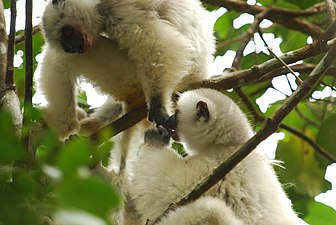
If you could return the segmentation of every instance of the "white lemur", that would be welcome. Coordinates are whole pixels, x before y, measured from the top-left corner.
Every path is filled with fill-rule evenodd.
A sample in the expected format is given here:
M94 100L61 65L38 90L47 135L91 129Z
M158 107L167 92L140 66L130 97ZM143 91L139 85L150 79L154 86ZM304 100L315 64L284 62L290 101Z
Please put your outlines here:
M136 210L142 218L142 222L152 220L161 215L170 204L175 203L188 194L205 178L209 176L215 168L235 152L252 136L252 129L245 115L233 101L219 92L211 89L199 89L184 92L178 100L176 112L168 122L169 126L176 131L175 137L185 143L185 149L189 154L185 159L168 146L170 134L162 128L158 130L148 130L145 134L145 143L140 146L132 163L127 164L132 166L127 187ZM270 162L266 157L257 151L253 152L241 162L221 181L206 192L205 196L210 196L222 201L224 205L232 210L234 215L231 220L240 221L244 224L255 225L284 225L303 224L292 209L290 201L283 190L277 178ZM172 214L168 214L168 221L173 215L174 221L191 219L186 224L204 224L195 222L204 216L199 210L188 210L183 207ZM192 209L196 207L195 202L186 206ZM163 219L162 224L169 224ZM228 224L223 221L217 224ZM185 223L169 223L173 224L183 224ZM202 200L207 202L212 200ZM183 209L183 213L178 212Z
M53 0L49 0L42 18L42 32L46 41L41 69L40 86L48 102L46 109L46 119L47 123L56 127L63 138L78 131L80 124L77 117L81 117L76 109L75 85L77 77L82 75L102 92L113 96L116 100L124 102L126 111L130 110L146 102L149 110L148 119L164 126L168 115L170 96L178 84L180 88L187 83L200 80L209 75L208 66L211 61L214 50L214 40L211 27L206 22L206 11L197 0Z

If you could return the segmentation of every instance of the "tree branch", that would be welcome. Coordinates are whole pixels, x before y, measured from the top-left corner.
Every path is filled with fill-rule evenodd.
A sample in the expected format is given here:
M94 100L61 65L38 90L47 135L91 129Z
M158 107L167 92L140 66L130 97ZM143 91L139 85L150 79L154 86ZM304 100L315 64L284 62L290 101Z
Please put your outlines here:
M332 155L328 152L322 148L311 139L297 130L296 129L284 124L280 124L280 126L279 127L283 129L288 131L293 134L305 141L315 149L315 151L322 155L322 156L328 160L332 163L336 163L336 157Z
M328 14L330 24L332 24L336 19L335 4L332 0L324 0L326 5L326 7Z
M6 23L3 12L4 12L4 8L2 0L0 3L0 45L4 47L1 47L0 50L0 95L0 99L1 99L3 95L2 91L3 92L5 81L6 73L7 57L7 53L8 37L6 31Z
M106 141L112 137L125 130L131 127L141 120L145 118L147 114L147 107L145 104L129 112L121 117L110 124L100 129L92 134L89 138L92 142L100 144Z
M270 11L265 18L271 20L271 21L282 25L290 29L296 30L307 34L313 37L317 37L323 33L323 31L320 27L313 24L307 21L306 21L296 17L301 16L308 16L301 10L293 10L273 7L269 9ZM256 15L266 10L267 8L262 6L256 5L249 5L244 1L230 0L202 0L202 2L210 4L216 6L220 7L224 7L228 10L233 10L237 12L243 12L251 14ZM313 10L322 10L318 7ZM311 8L307 10L311 13Z
M329 50L325 55L317 66L307 78L299 87L293 94L292 96L288 98L282 107L274 114L272 118L268 118L264 123L261 129L251 138L235 153L226 161L216 168L210 176L205 179L187 196L182 199L174 205L182 206L195 200L202 195L214 185L221 180L240 162L249 154L255 149L260 142L264 140L277 130L281 122L296 106L315 86L319 81L330 65L331 65L335 58L336 52L336 43L334 43ZM160 217L155 220L153 224L155 224L162 218ZM168 213L169 209L164 212L164 215Z
M1 62L0 89L0 110L8 112L11 114L13 121L15 132L18 136L20 136L22 125L22 116L20 108L20 103L16 91L14 84L13 75L13 65L14 45L13 38L15 31L16 5L16 1L11 1L11 12L12 10L11 19L11 31L10 42L8 42L8 37L6 31L6 22L3 14L4 10L3 3L1 0L0 7L0 20L1 28L0 41L3 46L1 48L1 57L0 64Z
M236 52L236 55L234 59L232 67L239 69L240 67L241 60L243 56L243 52L251 38L253 37L254 33L258 30L259 26L262 21L266 16L269 11L269 9L265 9L267 10L261 12L254 17L254 21L249 28L246 33L245 36L241 41L241 43Z
M23 125L24 129L22 133L22 143L27 149L29 153L29 158L28 162L31 166L35 161L35 151L29 148L29 137L31 126L31 119L29 115L32 108L32 97L33 93L32 89L33 85L33 45L32 34L33 36L32 29L32 9L33 5L32 0L26 0L26 11L25 34L25 89L24 106L23 121Z
M13 67L15 46L14 44L15 38L16 14L17 14L16 5L16 0L12 0L14 1L11 1L11 7L10 9L11 13L10 32L8 42L8 46L7 51L8 49L7 58L7 70L5 82L6 86L7 89L12 88L14 91L15 89L14 78L14 65Z

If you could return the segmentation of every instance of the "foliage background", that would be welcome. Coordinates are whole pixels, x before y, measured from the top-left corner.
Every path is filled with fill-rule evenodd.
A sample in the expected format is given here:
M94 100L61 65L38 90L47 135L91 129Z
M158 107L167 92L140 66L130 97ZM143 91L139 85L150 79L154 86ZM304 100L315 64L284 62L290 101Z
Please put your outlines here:
M113 146L111 142L98 149L83 138L78 137L70 141L64 146L57 142L55 131L47 131L37 134L37 142L36 161L32 163L27 163L28 159L26 146L22 145L14 130L9 114L1 110L0 118L0 224L51 224L50 217L54 216L65 223L70 217L73 221L78 218L78 224L109 224L109 214L119 203L119 198L113 186L107 181L93 173L90 168L95 162L106 159L108 150ZM332 208L314 200L315 196L331 189L331 185L324 177L327 166L336 161L328 159L319 153L303 136L310 139L323 150L335 156L336 136L335 128L336 122L335 96L336 78L336 68L334 64L313 92L281 123L295 129L295 134L287 129L280 129L284 134L284 138L279 141L276 152L276 159L283 161L284 169L276 167L280 179L293 203L295 210L300 212L300 217L311 224L318 225L336 224L336 211ZM277 80L272 77L245 84L226 93L239 103L250 118L255 130L259 129L265 118L270 117L284 103L283 99L271 103L266 112L262 112L256 102L269 90L277 91L286 97L291 93L284 94L284 90L278 88ZM214 26L214 30L218 41L218 48L217 55L222 56L231 51L239 52L252 25L248 23L236 29L233 22L245 12L237 10L229 10L219 17ZM278 23L261 29L264 35L273 34L275 38L281 38L280 49L284 53L306 46L308 42L314 40L318 37L301 30L290 29ZM259 0L260 4L265 7L278 7L287 10L306 10L324 2L316 0L301 1L297 0ZM244 55L232 69L237 70L249 69L254 65L264 63L274 57L266 50L262 51L255 50ZM21 106L23 106L25 77L25 42L16 43L15 53L23 57L23 62L15 68L15 82ZM300 18L323 29L327 28L330 23L330 15L324 10ZM317 64L321 57L317 55L297 63L306 69L299 70L300 78L304 80L311 70L309 66ZM34 70L38 64L36 57L40 54L44 42L41 33L36 33L33 39ZM35 108L30 111L30 119L37 124L41 119L41 113ZM299 82L293 75L287 75L291 81L286 84L293 93ZM217 3L222 1L205 1L210 12L218 9ZM314 96L316 90L330 93L319 98ZM258 38L258 33L248 39L253 46ZM81 100L86 102L86 93L81 93ZM10 1L4 0L5 9L9 7ZM17 35L23 34L23 30L18 30ZM276 48L273 44L269 43L271 49ZM335 173L331 179L336 180ZM12 171L13 161L15 166Z

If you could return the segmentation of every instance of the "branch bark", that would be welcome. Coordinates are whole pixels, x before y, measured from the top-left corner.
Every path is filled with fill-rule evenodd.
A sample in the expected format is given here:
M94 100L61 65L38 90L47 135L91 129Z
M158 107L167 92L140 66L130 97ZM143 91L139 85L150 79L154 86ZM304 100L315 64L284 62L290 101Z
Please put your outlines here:
M25 34L25 89L23 121L24 132L22 132L22 141L23 145L27 148L29 154L28 164L32 164L35 163L35 151L29 148L29 137L31 126L31 119L29 115L32 108L32 100L33 90L32 92L33 84L33 45L32 38L33 34L32 25L32 9L33 5L32 0L26 0L26 11Z
M6 71L7 59L7 53L8 37L6 31L6 23L3 12L4 12L4 6L2 0L0 3L0 74L0 100L3 95L3 90L5 82Z
M1 10L0 23L4 26L1 26L1 55L1 65L0 92L0 110L5 111L10 113L12 117L15 130L15 133L19 136L21 135L22 123L22 116L20 108L20 103L18 97L16 93L16 89L14 83L14 70L13 66L14 46L15 29L16 9L16 1L11 1L11 20L9 41L7 41L7 36L5 27L5 21L3 13L3 2L0 3Z
M14 45L15 40L15 36L16 16L17 12L16 7L16 0L12 0L14 1L11 1L11 7L10 11L11 11L10 31L8 42L7 65L7 70L6 77L5 81L7 88L11 88L15 90L14 79L14 67L13 65L14 59L15 43Z
M326 6L326 7L328 14L330 24L332 24L336 19L335 4L332 0L325 0Z

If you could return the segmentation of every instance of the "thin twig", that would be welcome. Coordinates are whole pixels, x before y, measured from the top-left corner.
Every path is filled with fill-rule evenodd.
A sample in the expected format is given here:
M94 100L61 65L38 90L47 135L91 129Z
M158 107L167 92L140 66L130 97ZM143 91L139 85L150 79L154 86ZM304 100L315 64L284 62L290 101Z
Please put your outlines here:
M320 128L322 126L313 120L305 116L303 112L301 112L301 110L297 107L296 106L295 111L298 114L299 118L300 118L307 124L315 126L316 128Z
M317 66L312 64L308 64L302 63L304 64L298 64L291 66L290 66L292 70L301 74L304 73L308 73L308 74ZM286 74L288 72L287 68L282 67L274 70L272 72L268 73L262 77L263 78L259 80L262 82L266 80L268 80L274 77ZM326 74L332 75L336 76L336 69L335 67L331 67L327 70ZM321 83L322 85L322 82Z
M241 60L243 56L243 52L245 49L248 43L256 31L257 31L260 24L265 17L269 11L269 9L267 9L258 14L254 17L254 21L249 28L246 33L244 38L241 41L241 43L236 52L236 55L233 61L232 67L236 68L237 70L240 66Z
M336 157L332 155L321 147L314 142L316 141L314 141L305 135L303 134L299 131L291 127L281 123L279 127L285 130L289 131L289 132L294 134L305 141L314 148L316 152L317 152L325 158L329 160L332 163L336 163Z
M333 85L329 85L322 81L320 82L323 86L328 87L332 89L332 91L336 91L336 89ZM335 81L332 82L335 83Z
M217 43L216 46L217 51L223 50L224 49L230 45L236 42L243 40L245 37L245 35L241 35L233 38L229 38L231 39L223 41Z
M288 71L300 82L298 83L302 83L302 81L295 73L281 58L276 55L268 45L266 41L263 37L263 33L262 35L261 30L258 30L259 35L262 40L263 41L265 46L272 56L274 57L281 62ZM292 90L293 92L293 90L289 81L288 80L289 84L289 85Z

